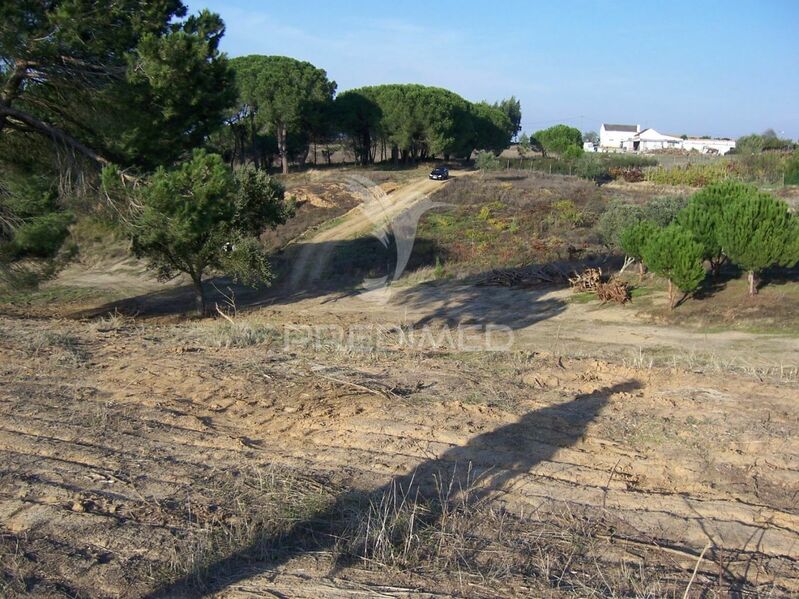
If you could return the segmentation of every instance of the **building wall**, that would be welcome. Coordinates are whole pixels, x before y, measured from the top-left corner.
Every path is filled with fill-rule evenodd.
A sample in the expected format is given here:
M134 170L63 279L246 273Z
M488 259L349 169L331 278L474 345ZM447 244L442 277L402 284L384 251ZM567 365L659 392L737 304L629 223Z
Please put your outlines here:
M706 153L710 149L714 149L720 153L718 154L725 154L736 147L736 142L732 140L704 139L689 138L683 141L683 148L687 151L695 150L702 153Z
M636 133L632 132L606 131L603 127L600 131L600 146L612 148L621 148L624 142L630 140Z

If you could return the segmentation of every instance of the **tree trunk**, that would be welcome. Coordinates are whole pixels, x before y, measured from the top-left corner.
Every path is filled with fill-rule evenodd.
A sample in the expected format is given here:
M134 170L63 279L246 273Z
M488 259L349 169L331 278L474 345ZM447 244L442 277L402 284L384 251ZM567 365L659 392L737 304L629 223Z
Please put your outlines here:
M196 311L199 316L204 316L206 312L206 305L204 292L202 284L202 279L200 275L195 277L192 277L194 286L195 306Z
M749 271L748 273L749 291L749 295L752 296L756 295L758 293L756 276L754 271Z
M675 295L674 290L674 286L671 280L669 278L668 282L668 286L669 304L670 310L673 310L675 306L674 297Z
M289 174L288 166L287 145L286 141L287 133L287 125L280 123L277 128L277 139L279 152L281 159L283 174Z
M716 279L719 277L721 269L726 261L726 256L722 255L711 259L711 270L713 278Z
M643 278L645 273L645 266L643 262L644 261L639 260L639 285L643 282Z

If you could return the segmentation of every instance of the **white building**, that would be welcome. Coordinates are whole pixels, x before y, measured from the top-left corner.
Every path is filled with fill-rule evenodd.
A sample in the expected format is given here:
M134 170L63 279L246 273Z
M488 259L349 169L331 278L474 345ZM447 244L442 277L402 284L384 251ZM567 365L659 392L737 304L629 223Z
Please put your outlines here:
M683 140L679 137L662 134L652 128L648 128L635 134L629 143L633 151L647 152L651 151L667 149L681 149Z
M735 141L724 139L694 138L684 138L663 134L652 128L641 129L640 125L601 124L599 151L610 152L616 151L633 152L648 152L671 149L690 151L694 150L703 153L726 154L735 147Z
M710 153L726 154L736 147L736 141L727 139L713 139L689 137L683 140L683 149L689 151L695 150L703 154Z
M624 148L624 142L628 141L632 136L640 131L640 125L603 124L600 129L600 150L607 151L614 149L620 150Z

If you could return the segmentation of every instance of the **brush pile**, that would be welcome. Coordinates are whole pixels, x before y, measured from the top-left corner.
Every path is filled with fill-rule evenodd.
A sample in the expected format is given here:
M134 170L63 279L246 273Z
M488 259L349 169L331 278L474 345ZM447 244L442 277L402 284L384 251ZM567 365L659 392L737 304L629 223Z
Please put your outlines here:
M597 288L602 282L602 272L601 268L587 268L581 273L575 273L574 276L569 278L569 282L574 292L583 292L590 291L595 292Z
M596 294L598 299L604 303L611 301L616 303L623 304L631 301L631 294L629 286L627 282L617 279L604 280L601 268L587 268L581 273L576 273L568 279L574 293L585 292L591 292Z

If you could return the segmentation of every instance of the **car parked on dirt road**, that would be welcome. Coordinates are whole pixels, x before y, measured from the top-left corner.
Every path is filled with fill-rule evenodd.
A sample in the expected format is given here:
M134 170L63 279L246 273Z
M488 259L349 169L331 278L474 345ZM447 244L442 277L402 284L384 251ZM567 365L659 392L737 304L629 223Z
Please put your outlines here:
M449 176L449 170L445 167L437 167L430 172L429 178L433 180L447 180Z

